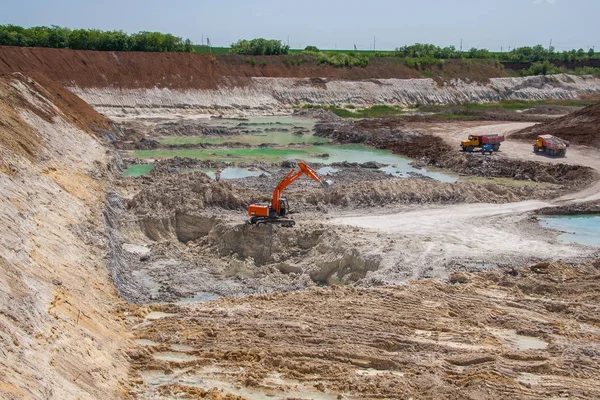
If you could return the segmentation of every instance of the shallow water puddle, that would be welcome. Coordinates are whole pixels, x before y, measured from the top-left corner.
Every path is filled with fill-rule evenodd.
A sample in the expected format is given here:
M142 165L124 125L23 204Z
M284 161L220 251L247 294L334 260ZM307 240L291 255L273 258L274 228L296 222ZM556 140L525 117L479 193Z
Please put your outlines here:
M260 170L251 171L253 170L242 168L229 167L222 170L220 174L220 179L238 179L250 177L254 177L259 176L263 174L269 174L264 171ZM216 170L203 170L203 172L207 174L211 179L216 179Z
M157 360L173 362L187 362L191 361L196 360L196 357L185 353L176 352L162 352L154 353L153 356Z
M145 339L137 339L136 338L135 343L141 346L158 346L161 344L151 340Z
M209 118L203 123L213 127L224 127L242 134L236 135L167 136L160 138L161 143L175 145L208 143L218 146L227 143L237 142L251 145L255 147L210 148L206 149L184 148L173 149L139 150L134 152L134 157L151 159L160 158L172 158L176 156L227 162L252 162L257 161L280 162L286 160L302 160L308 163L317 163L330 164L338 162L360 163L373 162L389 165L383 172L395 177L411 177L407 173L421 174L445 182L456 182L458 178L445 174L415 168L408 164L413 160L393 154L389 151L377 149L358 144L331 145L327 139L314 136L314 127L317 120L288 116L264 116L245 119ZM250 171L239 168L225 169L221 174L221 179L234 179L260 175L263 171ZM152 164L145 165L132 165L125 171L124 176L140 176L148 173L152 168ZM259 147L265 144L272 144L277 147ZM208 172L214 179L214 171Z
M130 165L124 170L122 175L125 177L138 177L146 175L154 168L154 164L136 164L134 165Z
M583 245L596 246L600 246L600 215L564 215L562 216L552 216L538 217L541 225L547 228L550 228L566 232L558 236L558 240L569 243L578 243Z
M302 160L310 164L319 163L324 164L341 163L345 162L363 164L361 163L373 162L390 165L390 169L382 171L400 177L409 177L408 173L424 175L434 179L449 182L456 182L458 178L443 173L414 168L410 164L413 160L393 154L389 151L371 148L363 145L352 144L350 145L308 146L288 148L279 148L273 147L214 149L177 149L141 150L134 153L135 157L146 158L172 158L176 156L193 158L201 160L210 160L226 162L254 162L258 161L277 162L288 160ZM249 170L232 168L232 174L242 174ZM264 171L249 171L260 175Z
M148 314L147 314L145 318L148 320L155 320L168 317L176 316L178 314L173 313L169 313L157 311L153 311Z
M317 172L321 175L325 176L334 174L339 171L338 170L332 167L323 167L319 169L317 169Z
M488 331L503 342L509 347L515 350L523 351L524 350L542 350L547 348L548 343L541 339L536 337L517 334L515 330L504 329L488 328Z
M518 350L541 349L545 349L549 344L540 339L535 337L527 336L517 335L517 348Z

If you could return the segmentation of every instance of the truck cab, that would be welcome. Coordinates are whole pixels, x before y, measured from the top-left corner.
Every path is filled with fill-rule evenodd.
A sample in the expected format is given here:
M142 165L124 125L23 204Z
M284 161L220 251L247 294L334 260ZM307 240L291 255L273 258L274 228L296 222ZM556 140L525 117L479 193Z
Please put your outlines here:
M461 146L464 152L472 152L474 148L478 147L481 145L480 141L480 137L476 136L469 135L467 140L465 140L461 141Z

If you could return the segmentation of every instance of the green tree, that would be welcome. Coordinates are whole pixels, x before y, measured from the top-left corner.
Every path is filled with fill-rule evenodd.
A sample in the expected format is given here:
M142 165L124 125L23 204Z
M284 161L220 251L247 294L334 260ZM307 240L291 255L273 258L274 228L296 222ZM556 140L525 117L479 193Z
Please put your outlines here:
M289 53L289 46L282 44L280 40L267 40L263 38L257 38L250 40L241 40L231 45L230 52L234 54L251 55L281 55Z

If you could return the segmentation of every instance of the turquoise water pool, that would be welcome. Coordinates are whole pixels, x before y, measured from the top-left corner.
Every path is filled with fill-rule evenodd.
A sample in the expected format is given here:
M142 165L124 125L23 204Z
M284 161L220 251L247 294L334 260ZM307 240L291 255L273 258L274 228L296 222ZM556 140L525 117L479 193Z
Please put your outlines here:
M538 218L542 226L555 229L566 232L558 236L559 240L570 243L576 243L593 246L600 246L600 215L574 215L572 216L547 216Z

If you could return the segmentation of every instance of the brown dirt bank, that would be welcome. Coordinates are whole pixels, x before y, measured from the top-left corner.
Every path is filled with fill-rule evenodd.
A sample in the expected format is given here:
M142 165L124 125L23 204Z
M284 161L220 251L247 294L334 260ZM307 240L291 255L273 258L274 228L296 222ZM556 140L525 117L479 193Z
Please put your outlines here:
M123 88L148 88L159 87L193 89L210 89L225 85L244 86L246 77L282 77L315 78L312 84L320 87L324 83L318 78L331 78L355 80L397 78L409 79L423 77L419 71L407 67L395 59L389 58L373 59L368 67L336 68L331 66L319 65L309 57L303 57L303 62L299 65L287 65L289 57L270 56L252 57L233 55L214 56L203 54L123 52L104 52L75 50L0 46L0 74L19 72L40 72L61 83L83 87L98 87L113 86ZM444 79L463 78L485 82L488 78L506 76L502 68L494 63L485 62L468 64L458 61L453 61L442 67L425 67L424 71Z
M600 147L600 103L598 103L549 122L536 125L511 135L516 138L529 139L533 139L542 134L551 134L570 141L574 144L578 144L596 147Z
M106 267L106 241L103 216L105 179L108 174L106 149L92 132L98 127L108 127L110 123L78 98L58 85L16 74L0 76L0 365L0 399L48 399L119 398L125 395L128 364L121 347L128 345L127 333L114 309L121 304Z
M0 77L0 144L17 154L32 158L38 156L38 148L43 140L31 127L18 112L18 110L27 110L49 123L53 123L55 118L59 117L68 122L89 133L111 129L111 124L109 120L95 111L85 102L57 83L38 73L33 73L28 76L18 73ZM34 93L35 101L27 97L26 93ZM39 102L47 103L41 107Z
M164 396L185 395L206 396L199 389L222 388L225 394L240 394L257 399L259 395L294 398L311 393L318 399L368 398L471 399L505 398L530 399L566 397L575 398L596 398L600 396L599 373L600 369L598 320L599 266L597 262L574 267L557 264L541 263L527 267L479 273L455 273L448 281L422 280L404 286L370 289L347 287L314 288L300 293L276 293L239 299L226 299L189 306L156 306L152 308L174 314L151 322L136 331L136 336L156 343L138 347L134 364L141 377L134 392L150 394L156 390ZM178 355L187 357L184 362L162 361L159 356L179 345Z
M571 215L594 214L600 214L600 201L590 201L592 202L575 203L557 207L553 207L543 208L535 211L536 214L541 215Z

